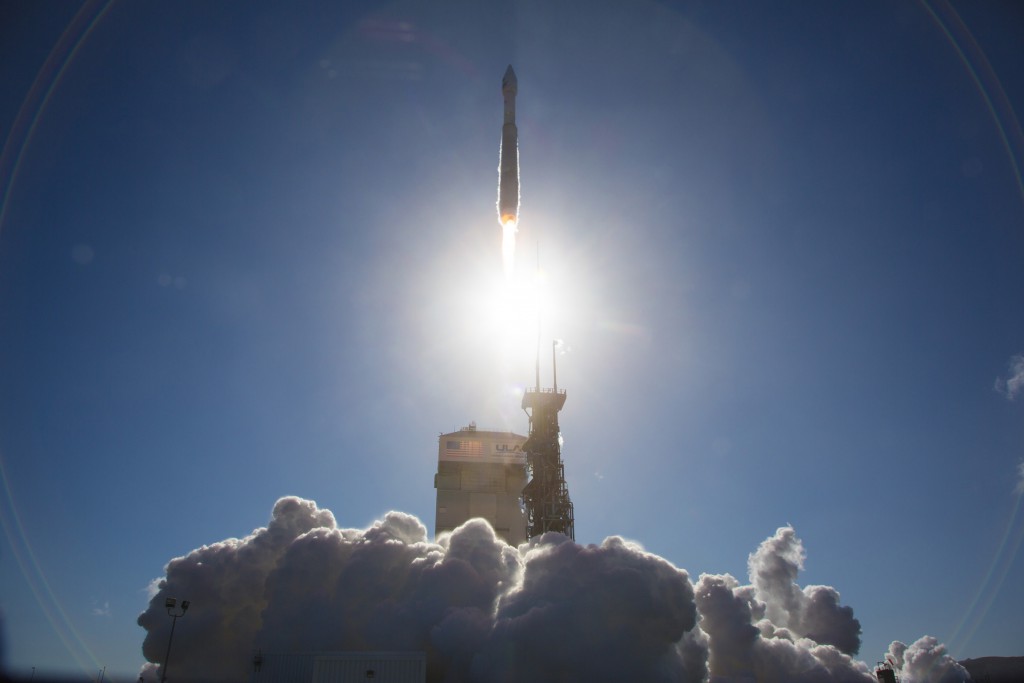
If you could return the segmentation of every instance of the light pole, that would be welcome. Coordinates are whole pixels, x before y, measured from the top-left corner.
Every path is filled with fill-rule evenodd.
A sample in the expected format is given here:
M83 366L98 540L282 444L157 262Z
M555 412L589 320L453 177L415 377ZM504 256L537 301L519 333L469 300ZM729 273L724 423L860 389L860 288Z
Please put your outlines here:
M180 606L180 614L175 610L177 603L176 598L168 597L165 602L168 615L172 617L172 628L169 638L167 650L161 670L161 683L166 683L167 677L167 671L169 664L169 657L177 618L184 616L190 604L189 600L182 600Z

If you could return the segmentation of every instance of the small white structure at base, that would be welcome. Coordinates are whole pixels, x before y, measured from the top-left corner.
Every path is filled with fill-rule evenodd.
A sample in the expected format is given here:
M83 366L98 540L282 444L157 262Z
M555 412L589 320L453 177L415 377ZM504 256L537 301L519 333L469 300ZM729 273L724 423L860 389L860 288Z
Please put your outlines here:
M249 683L426 683L426 654L422 652L377 652L260 653L254 660L254 670Z

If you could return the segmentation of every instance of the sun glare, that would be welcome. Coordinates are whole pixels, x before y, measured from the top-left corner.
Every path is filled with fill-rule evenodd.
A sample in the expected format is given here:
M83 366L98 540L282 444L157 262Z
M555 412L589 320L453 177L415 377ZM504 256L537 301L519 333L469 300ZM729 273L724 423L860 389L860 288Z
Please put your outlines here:
M572 262L559 257L558 244L551 247L552 257L539 269L540 251L535 256L533 247L522 251L525 244L517 233L518 223L514 221L501 225L504 249L500 266L494 241L487 240L475 245L454 245L449 253L452 257L431 274L438 279L437 285L459 302L456 327L437 328L429 317L427 334L430 348L455 345L460 349L462 367L473 364L480 373L490 376L508 388L534 385L539 348L542 377L550 378L552 338L573 338L580 328L580 319L603 313L594 307L593 290L584 286L588 279L576 277ZM491 260L480 258L480 246L493 249ZM456 263L471 263L471 273L454 267ZM518 252L514 269L509 258L514 247Z
M506 269L504 276L494 276L478 290L478 305L477 310L481 311L482 332L500 356L500 364L511 367L529 366L536 352L538 330L545 305L543 287L536 273L514 273Z

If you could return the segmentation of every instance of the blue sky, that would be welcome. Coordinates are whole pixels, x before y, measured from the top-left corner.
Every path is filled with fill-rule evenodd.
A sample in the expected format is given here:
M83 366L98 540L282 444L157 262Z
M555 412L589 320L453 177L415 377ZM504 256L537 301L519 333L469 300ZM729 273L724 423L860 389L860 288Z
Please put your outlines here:
M872 664L892 641L935 635L958 657L1019 654L1024 622L1019 465L1024 457L1024 392L1013 401L1013 359L1024 353L1024 138L1014 112L1024 107L1023 9L1015 3L461 3L7 3L0 21L0 191L0 457L3 467L0 603L8 668L136 675L148 586L172 557L265 524L276 498L294 493L331 510L342 526L363 527L392 508L414 514L432 528L437 435L468 423L526 431L516 392L533 379L533 313L502 309L500 233L495 214L502 73L509 62L517 69L522 198L516 288L531 283L540 246L543 339L564 339L558 383L569 392L561 423L578 542L623 535L691 572L746 574L747 555L779 526L792 523L809 551L803 582L834 585L864 626L861 658Z

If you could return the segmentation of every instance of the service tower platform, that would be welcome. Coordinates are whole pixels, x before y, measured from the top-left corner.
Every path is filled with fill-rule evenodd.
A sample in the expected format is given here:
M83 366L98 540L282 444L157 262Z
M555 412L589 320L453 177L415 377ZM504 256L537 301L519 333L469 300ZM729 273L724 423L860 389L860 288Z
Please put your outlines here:
M523 446L531 474L531 479L523 490L523 497L527 518L527 536L532 538L550 531L561 533L574 540L574 512L567 488L561 456L560 433L558 414L565 404L566 394L565 390L536 388L526 390L522 399L522 408L527 411L530 419L530 434Z

